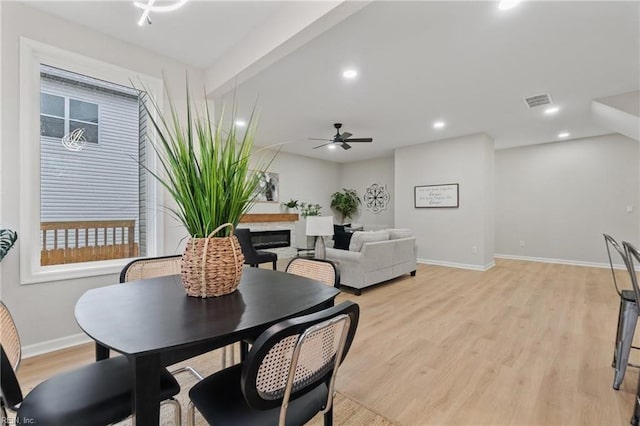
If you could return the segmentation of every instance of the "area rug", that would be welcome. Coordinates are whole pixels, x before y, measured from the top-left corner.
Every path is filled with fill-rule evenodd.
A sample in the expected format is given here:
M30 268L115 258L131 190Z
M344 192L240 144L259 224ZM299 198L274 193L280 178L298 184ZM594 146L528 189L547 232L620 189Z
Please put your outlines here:
M394 423L364 406L342 394L338 391L334 401L334 425L355 425L390 426ZM205 354L168 368L172 370L187 365L195 369L205 377L219 370L221 366L222 350ZM182 424L186 426L187 409L189 400L187 391L198 381L191 373L180 373L176 377L181 387L181 391L177 398L182 407ZM169 405L162 405L161 410L161 426L175 426L174 420L173 407ZM315 426L323 425L323 416L319 414L307 424ZM208 424L200 415L196 413L196 425L201 426ZM131 426L131 419L116 424L116 426ZM237 348L236 344L236 359L238 359Z

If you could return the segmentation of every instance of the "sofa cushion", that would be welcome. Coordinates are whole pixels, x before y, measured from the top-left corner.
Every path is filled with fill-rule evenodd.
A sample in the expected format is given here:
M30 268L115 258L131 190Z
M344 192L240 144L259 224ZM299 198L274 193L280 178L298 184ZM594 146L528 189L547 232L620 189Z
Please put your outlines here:
M337 249L348 250L350 242L351 237L351 233L345 231L345 227L349 227L349 224L338 225L334 224L334 236L333 234L334 245L333 247Z
M361 251L362 247L364 243L383 241L389 240L389 233L385 230L381 231L358 231L354 232L349 246L349 250L358 252Z
M393 240L398 239L412 237L413 235L410 229L404 228L396 228L392 229L388 229L389 235L389 240Z

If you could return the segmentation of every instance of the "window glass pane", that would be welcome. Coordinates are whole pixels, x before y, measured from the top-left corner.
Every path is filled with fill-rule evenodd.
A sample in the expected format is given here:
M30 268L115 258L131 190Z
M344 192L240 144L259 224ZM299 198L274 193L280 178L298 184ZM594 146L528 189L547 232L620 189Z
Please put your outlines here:
M83 136L86 142L95 143L99 143L98 136L98 125L91 124L69 120L69 131L72 132L79 128L83 128L84 130Z
M56 138L62 138L64 135L64 119L45 116L41 115L40 117L41 125L41 136L51 137Z
M73 120L79 120L94 123L98 123L98 106L97 104L85 102L73 99L70 99L69 103L70 113L69 118Z
M61 117L65 117L65 106L63 97L53 95L45 93L41 93L40 96L41 109L41 113L54 116Z
M66 119L41 116L43 132L40 142L40 232L41 266L89 262L142 256L146 255L146 189L139 161L144 161L142 140L145 126L141 126L139 96L129 88L49 66L41 65L40 81L41 91L56 94L68 101ZM84 129L84 143L44 137L46 133L61 136L79 128ZM98 119L98 104L102 115Z

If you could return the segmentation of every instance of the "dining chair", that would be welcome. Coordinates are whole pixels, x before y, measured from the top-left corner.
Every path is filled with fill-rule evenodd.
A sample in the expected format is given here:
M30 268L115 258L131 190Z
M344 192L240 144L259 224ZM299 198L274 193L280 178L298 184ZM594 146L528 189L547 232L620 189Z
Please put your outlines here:
M33 424L47 426L99 426L112 424L127 418L132 412L131 405L132 398L131 371L127 357L120 356L97 362L51 377L39 384L24 397L15 373L21 360L20 340L14 321L7 307L0 301L0 321L3 329L0 335L0 385L2 400L2 422L9 422L6 409L16 412L14 424ZM162 403L170 403L174 408L174 420L178 426L181 418L180 404L173 397L181 391L177 380L164 368L160 377L160 396Z
M242 363L218 372L197 383L189 392L189 402L188 425L194 425L196 408L209 424L254 426L271 425L302 425L319 413L324 413L324 425L333 425L333 400L335 392L335 381L339 367L348 352L356 332L359 316L358 304L348 301L337 306L315 313L283 321L272 326L260 335L252 347L246 360Z
M617 281L615 269L611 252L611 248L616 251L626 268L628 257L623 248L621 248L617 241L607 234L603 234L612 276L614 287L620 298L617 327L612 367L616 368L617 351L618 343L620 342L621 330L626 321L625 319L631 316L631 321L633 317L632 313L634 308L633 305L636 305L636 297L633 289L621 289ZM632 348L637 349L639 348L631 346Z
M277 270L277 254L263 250L256 250L252 243L251 239L250 230L247 228L236 228L234 233L238 239L245 259L244 264L250 265L252 267L258 267L258 265L263 263L272 262L272 269Z
M127 264L122 270L120 274L120 283L124 283L137 280L146 279L172 275L179 275L181 272L181 255L166 256L136 259ZM197 370L190 366L184 366L170 372L175 375L185 372L189 372L199 380L204 378ZM223 368L226 362L226 348L223 348L222 359Z
M334 287L339 289L340 281L339 271L333 261L322 259L311 259L296 257L290 261L286 267L285 272L313 279Z

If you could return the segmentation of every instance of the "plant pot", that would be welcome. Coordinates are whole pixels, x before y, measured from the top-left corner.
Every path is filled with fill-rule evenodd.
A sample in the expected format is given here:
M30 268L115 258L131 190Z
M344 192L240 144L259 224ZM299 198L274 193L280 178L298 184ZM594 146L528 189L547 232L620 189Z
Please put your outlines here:
M195 297L215 297L229 294L236 290L240 282L244 259L237 237L233 233L233 224L227 223L217 228L206 238L190 238L182 256L181 267L182 282L188 295ZM219 231L229 225L232 229L231 235L227 237L212 237Z

